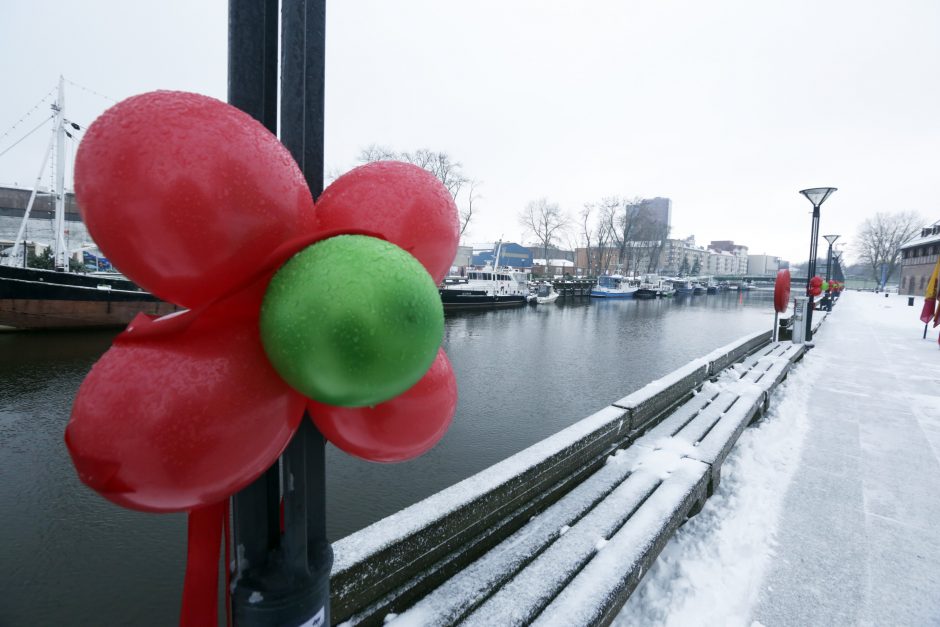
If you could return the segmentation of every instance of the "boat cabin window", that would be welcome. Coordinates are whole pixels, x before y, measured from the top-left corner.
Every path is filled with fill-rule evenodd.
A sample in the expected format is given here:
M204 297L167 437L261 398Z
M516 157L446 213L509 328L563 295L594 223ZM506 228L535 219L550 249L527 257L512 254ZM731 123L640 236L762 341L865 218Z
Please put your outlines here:
M543 297L549 296L550 294L551 286L547 285L541 285L539 287L537 295Z
M620 287L621 279L609 276L602 276L598 278L598 284L600 287L611 288L616 288Z

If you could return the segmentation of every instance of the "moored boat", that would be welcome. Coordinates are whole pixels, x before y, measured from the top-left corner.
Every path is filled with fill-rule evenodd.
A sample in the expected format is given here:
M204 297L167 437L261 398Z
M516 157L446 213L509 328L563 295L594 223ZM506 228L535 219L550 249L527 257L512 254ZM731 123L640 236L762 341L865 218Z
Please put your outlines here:
M670 280L665 279L652 275L647 275L635 293L634 297L640 299L649 299L666 297L670 297L674 295L675 291Z
M4 251L0 269L0 329L57 329L119 327L127 324L140 312L155 315L162 315L176 311L178 307L160 300L117 273L91 274L70 271L72 254L87 250L87 246L70 251L65 236L65 207L66 203L64 138L82 130L81 126L67 120L64 110L64 79L60 76L57 101L52 105L53 136L31 193L23 211L23 217L12 245ZM53 233L48 247L52 252L51 264L56 270L27 267L28 258L26 232L39 192L39 185L54 145L58 147L55 151L54 189L47 193L55 198Z
M559 295L552 284L547 282L539 285L535 293L533 302L536 304L549 304L554 302L558 299Z
M598 298L633 298L636 292L639 288L639 281L630 279L618 274L598 277L597 283L591 290L590 296Z
M465 277L453 277L447 280L439 290L444 310L481 309L511 307L524 305L527 301L528 293L528 274L513 268L496 268L487 266L480 270L470 270Z
M0 266L0 327L7 329L28 330L120 327L126 325L140 312L157 316L171 313L179 308L172 304L162 301L125 279L115 279L74 273L18 267Z
M676 295L689 295L693 294L694 288L692 282L688 280L684 279L674 279L672 282Z

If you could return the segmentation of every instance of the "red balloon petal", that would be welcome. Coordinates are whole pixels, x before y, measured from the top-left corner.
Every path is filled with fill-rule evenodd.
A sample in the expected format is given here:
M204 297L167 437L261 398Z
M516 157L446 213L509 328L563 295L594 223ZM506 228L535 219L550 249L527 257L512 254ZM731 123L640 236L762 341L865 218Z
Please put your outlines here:
M775 283L774 298L775 310L779 313L785 313L789 305L789 301L791 282L791 277L788 269L782 269L778 271Z
M89 127L76 156L75 187L85 224L95 241L118 268L138 284L164 299L189 307L204 305L235 288L254 272L258 259L299 233L314 207L304 177L284 146L258 122L232 106L198 94L162 91L131 97L108 110Z
M308 409L316 425L329 441L347 453L369 461L382 462L399 462L419 456L434 446L446 432L455 413L457 401L457 385L451 366L444 351L440 348L437 358L423 378L411 388L397 397L373 407L339 407L322 404L312 400L308 401Z
M257 325L225 321L222 308L202 313L186 312L155 320L139 316L94 367L79 389L65 437L80 479L107 498L128 508L162 512L186 510L214 503L234 493L261 475L283 451L302 418L304 399L289 388L268 364L258 334Z
M400 162L384 161L366 164L347 173L335 180L318 199L311 226L314 231L339 231L369 235L391 242L408 251L422 263L436 282L441 282L454 262L459 235L459 219L453 197L436 177L420 167Z

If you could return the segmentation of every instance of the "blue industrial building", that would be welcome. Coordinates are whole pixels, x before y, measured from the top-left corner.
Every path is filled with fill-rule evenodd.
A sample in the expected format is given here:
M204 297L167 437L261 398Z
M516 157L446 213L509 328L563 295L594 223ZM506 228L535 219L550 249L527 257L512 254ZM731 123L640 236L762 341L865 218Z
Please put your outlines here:
M533 257L529 249L518 244L509 242L502 242L499 257L499 262L500 266L508 266L521 269L526 268L531 268L533 264ZM477 267L495 263L497 244L476 244L474 248L472 259L472 264Z

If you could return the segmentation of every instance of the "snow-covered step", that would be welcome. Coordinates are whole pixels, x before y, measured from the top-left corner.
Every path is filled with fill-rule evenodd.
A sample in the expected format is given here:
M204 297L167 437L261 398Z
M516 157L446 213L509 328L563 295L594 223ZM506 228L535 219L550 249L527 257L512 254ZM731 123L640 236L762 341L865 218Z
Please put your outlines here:
M353 624L393 621L403 625L508 624L551 619L547 609L564 617L563 606L552 605L567 594L565 590L604 571L605 555L621 561L629 550L631 568L612 580L598 612L621 604L677 526L702 505L725 454L762 403L764 394L780 376L783 361L790 362L787 345L767 345L768 333L750 335L693 362L511 458L336 543L332 581L334 618ZM643 539L627 551L625 538ZM734 359L745 361L726 368Z
M672 448L685 445L690 447L688 456L709 465L711 469L710 495L720 480L721 465L746 427L767 408L768 393L784 379L789 369L805 352L805 346L788 343L774 343L733 368L728 369L714 381L705 383L697 393L698 398L704 397L709 400L706 405L688 403L635 442L633 446L653 449ZM689 415L687 409L702 408Z
M705 498L707 466L673 452L649 454L634 466L634 472L615 491L542 553L537 558L464 621L466 626L525 625L533 622L558 625L596 624L594 618L613 605L620 607L676 528L684 522L691 510ZM565 598L573 598L572 611L565 610ZM620 603L614 598L622 594Z
M703 500L708 469L706 465L691 459L683 458L658 488L635 514L605 543L600 544L594 556L542 611L532 624L548 626L557 625L563 627L605 625L617 614L677 528L684 522L692 509ZM489 615L490 625L503 623L494 615Z

